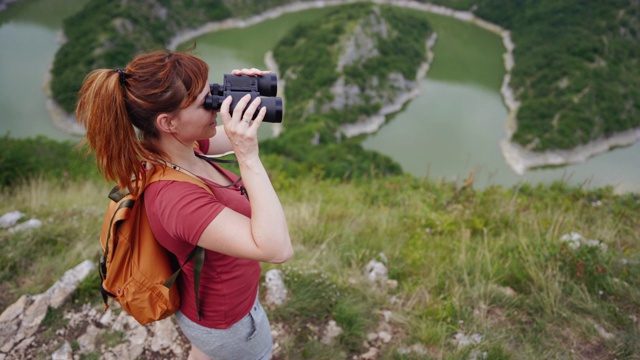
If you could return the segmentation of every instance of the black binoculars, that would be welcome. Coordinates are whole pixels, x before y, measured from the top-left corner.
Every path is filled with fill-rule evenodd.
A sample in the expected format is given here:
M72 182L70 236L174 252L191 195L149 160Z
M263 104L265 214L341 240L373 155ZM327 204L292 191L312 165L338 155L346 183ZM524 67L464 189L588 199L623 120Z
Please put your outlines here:
M206 97L204 105L205 109L212 110L216 110L220 109L222 102L229 96L233 98L230 108L231 115L235 107L240 99L247 94L251 94L251 101L260 95L261 99L261 107L266 107L266 113L263 122L279 123L282 122L283 114L283 106L282 99L275 96L277 92L277 76L274 74L265 74L262 76L256 76L224 74L223 84L210 83L210 88L211 94Z

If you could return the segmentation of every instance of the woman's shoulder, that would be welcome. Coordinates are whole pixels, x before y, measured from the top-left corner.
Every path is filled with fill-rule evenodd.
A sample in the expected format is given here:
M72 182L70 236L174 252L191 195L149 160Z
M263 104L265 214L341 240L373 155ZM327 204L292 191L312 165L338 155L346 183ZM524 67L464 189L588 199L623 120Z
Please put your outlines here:
M164 204L171 207L171 204L182 203L196 201L212 201L214 200L210 192L203 188L203 187L187 181L171 180L158 180L148 185L144 192L144 200L147 205L150 202Z

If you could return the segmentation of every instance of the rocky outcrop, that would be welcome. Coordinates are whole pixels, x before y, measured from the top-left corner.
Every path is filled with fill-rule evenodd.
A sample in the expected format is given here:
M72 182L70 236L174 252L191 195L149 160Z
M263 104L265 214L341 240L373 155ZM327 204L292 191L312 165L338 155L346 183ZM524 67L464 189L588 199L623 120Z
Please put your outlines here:
M433 60L433 53L431 50L437 39L437 34L434 33L426 42L427 58L421 65L416 73L415 79L408 80L398 73L390 73L386 82L395 84L396 88L396 92L392 98L382 100L383 105L377 113L354 123L350 123L341 125L340 129L348 138L362 134L371 134L376 132L386 121L386 117L401 110L404 105L418 96L422 91L419 85L419 81L425 77ZM340 78L332 89L336 99L348 98L353 96L346 96L345 93L349 91L344 85L344 79ZM334 105L339 107L339 104Z
M62 278L42 294L32 296L24 295L0 314L0 360L44 359L69 360L96 355L105 360L164 359L187 359L190 348L190 344L172 317L143 326L121 309L117 303L110 301L111 307L103 312L102 305L80 304L71 304L69 298L81 281L95 269L91 261L84 261L64 274ZM378 359L383 349L401 332L393 323L393 312L387 309L381 309L374 314L379 320L369 331L361 354L352 358L368 360ZM365 281L372 287L383 293L398 286L397 281L388 279L387 260L382 252L376 259L372 259L363 270L362 279L353 279L354 282ZM267 312L285 304L290 299L280 270L272 269L265 273L265 291L264 305ZM338 340L343 330L335 320L330 318L323 324L315 323L306 325L306 331L311 330L317 339L329 346ZM274 340L274 358L282 352L281 343L290 343L296 335L296 330L289 328L287 323L276 322L271 324L271 330ZM399 350L405 354L426 355L426 349L418 343L410 347L404 347ZM392 297L388 302L393 303L399 301Z
M341 111L346 108L362 105L369 106L373 103L384 104L377 113L354 122L341 125L340 130L345 136L349 137L376 132L385 122L387 115L400 111L403 105L422 93L418 83L426 74L433 59L432 46L436 43L437 34L433 34L426 42L427 59L420 65L414 79L407 79L398 71L389 73L384 81L374 76L366 80L366 85L363 90L357 85L347 83L344 76L339 77L330 90L334 100L321 106L320 112L335 110ZM387 39L397 36L380 15L378 9L374 8L373 12L358 23L350 36L345 39L341 45L343 50L338 60L336 72L342 73L345 66L364 63L368 60L380 55L375 46L377 37ZM380 86L382 82L389 85Z
M172 317L143 326L125 312L114 301L108 310L104 311L90 304L78 305L69 305L69 297L80 283L94 268L93 263L87 260L66 272L63 277L44 293L33 296L25 295L2 312L0 316L0 360L10 360L42 358L61 359L77 359L81 354L100 353L100 359L126 360L144 358L187 359L189 342L182 334ZM62 320L51 324L45 324L45 319L52 312L62 313Z
M3 311L0 317L0 360L9 359L19 359L32 358L25 353L36 339L35 335L50 308L56 309L63 305L69 296L94 267L90 261L84 261L74 268L66 272L63 277L45 292L34 296L24 295L16 302Z

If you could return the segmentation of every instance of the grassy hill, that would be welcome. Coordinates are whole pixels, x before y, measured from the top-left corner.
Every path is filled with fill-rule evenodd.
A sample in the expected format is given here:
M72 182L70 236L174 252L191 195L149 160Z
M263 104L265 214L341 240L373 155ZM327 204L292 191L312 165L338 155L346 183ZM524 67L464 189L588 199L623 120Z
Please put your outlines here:
M284 324L287 338L282 344L286 359L346 359L366 351L367 334L376 332L384 314L388 314L393 340L382 347L382 359L418 359L424 356L406 349L424 349L430 358L457 359L485 353L488 359L529 359L552 358L593 359L628 359L640 357L638 316L640 312L640 195L614 195L610 189L585 190L560 184L533 186L525 184L511 188L493 187L476 191L471 180L458 184L399 176L351 181L323 180L311 175L294 178L277 171L271 174L287 213L296 254L286 265L265 265L262 269L281 268L291 297L287 304L269 312L272 321ZM62 182L37 178L4 189L0 195L0 214L16 210L43 221L41 229L13 233L0 228L0 310L23 294L43 292L68 269L85 259L97 260L100 251L98 235L109 186L98 180ZM69 307L91 302L101 308L97 276L89 276ZM324 324L333 319L344 330L333 346L324 345L310 329ZM365 267L373 259L386 264L390 281L371 284L365 277ZM474 339L469 346L458 345L454 340Z

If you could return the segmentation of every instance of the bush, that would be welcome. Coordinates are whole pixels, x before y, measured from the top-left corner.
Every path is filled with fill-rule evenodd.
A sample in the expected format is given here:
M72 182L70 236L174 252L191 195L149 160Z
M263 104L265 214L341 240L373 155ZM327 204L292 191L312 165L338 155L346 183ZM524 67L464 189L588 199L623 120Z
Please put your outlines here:
M88 179L95 179L99 178L93 156L86 157L77 147L75 143L68 141L61 142L41 136L33 138L13 139L6 135L0 139L0 188L9 187L26 180L38 177L42 177L63 182L71 180Z

